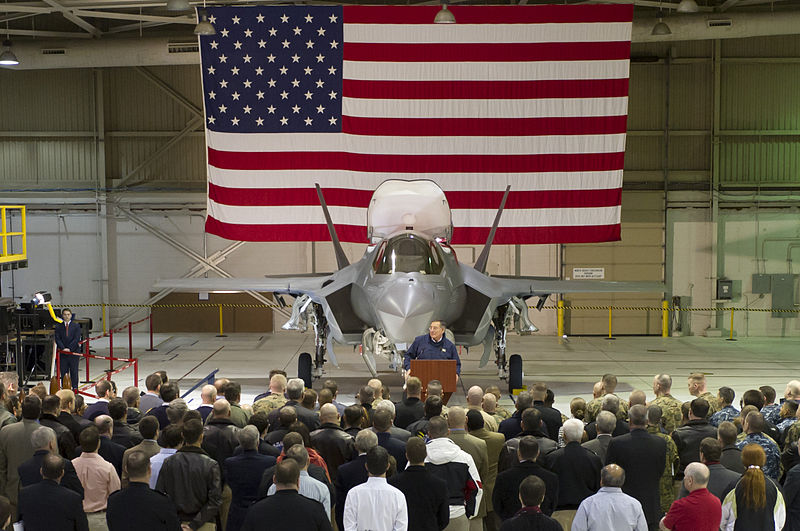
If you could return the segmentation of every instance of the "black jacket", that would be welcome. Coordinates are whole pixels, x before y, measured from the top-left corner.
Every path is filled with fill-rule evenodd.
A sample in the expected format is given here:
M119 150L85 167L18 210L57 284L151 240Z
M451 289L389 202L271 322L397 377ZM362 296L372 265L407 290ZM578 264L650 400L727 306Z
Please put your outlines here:
M336 493L336 499L341 501L335 506L335 513L338 529L343 530L344 528L343 521L344 507L347 494L349 490L356 486L366 482L368 478L368 473L366 469L366 454L358 456L351 461L340 466L337 473L337 477L334 482Z
M267 456L277 457L281 454L280 450L263 439L259 439L258 453ZM241 446L237 446L234 452L233 456L241 455L243 452Z
M115 420L113 424L113 434L111 440L119 444L127 449L132 447L142 442L143 438L135 428L130 425L124 420Z
M540 412L542 421L543 421L547 428L548 437L557 442L559 430L562 425L561 413L556 409L547 406L541 401L534 401L533 407Z
M112 464L115 468L120 478L122 474L122 465L125 449L124 447L114 442L106 436L101 436L98 454L105 460ZM80 456L82 452L82 448L78 446L75 451L75 457Z
M800 466L795 466L786 473L783 488L783 495L786 506L786 519L784 531L800 531Z
M151 408L146 414L145 416L152 416L156 418L159 422L159 431L163 431L170 423L168 418L166 412L168 405L167 403L164 403L159 406Z
M403 471L388 479L388 483L402 491L406 499L408 511L408 529L418 531L440 531L447 527L449 520L448 492L446 483L442 480L433 476L424 466L410 466Z
M164 494L150 489L148 483L136 482L130 482L128 487L114 492L108 497L106 519L110 531L180 531L181 528L176 508L173 502Z
M342 429L338 424L332 423L322 423L320 428L311 433L311 445L321 456L325 460L332 480L335 480L337 471L339 466L353 458L355 454L353 438Z
M521 411L515 411L510 418L504 420L500 423L498 431L504 435L507 441L508 440L515 437L522 431L521 422Z
M74 454L75 449L78 444L75 437L70 430L70 429L61 423L58 417L50 414L42 413L39 421L42 426L49 427L55 431L60 455L66 459L71 459Z
M529 509L522 510L512 518L503 522L500 531L563 531L563 528L559 522L541 512L533 511Z
M44 457L50 453L46 450L37 450L31 459L27 460L18 467L18 472L20 479L20 487L26 487L41 482L43 479L41 475L41 467ZM70 460L64 458L64 475L60 481L60 485L79 494L82 501L84 494L84 489Z
M387 432L376 432L379 446L385 448L389 454L395 458L397 465L397 470L402 470L406 468L407 460L405 453L405 443L391 436L391 434Z
M494 512L503 520L511 518L521 507L519 499L519 486L526 477L533 475L542 479L545 484L545 496L540 509L548 516L553 513L558 503L559 481L556 475L535 462L524 461L501 473L497 476L492 497Z
M525 436L534 436L539 444L539 456L537 460L540 464L544 464L548 455L557 449L557 443L549 438L546 433L539 430L534 431L526 431L520 432L517 436L506 441L499 457L498 468L498 473L510 468L519 462L518 457L518 451L520 439Z
M211 417L204 427L203 434L202 448L212 459L216 460L220 468L223 472L223 483L225 479L223 466L226 459L234 455L234 451L239 444L237 434L239 430L233 423L230 418L219 418Z
M93 422L97 416L104 415L108 415L108 401L102 400L88 405L83 415L84 418L88 420Z
M412 436L423 437L427 435L427 431L430 420L431 419L423 417L423 418L411 424L406 428L412 435Z
M273 426L276 428L280 426L279 419L279 413L282 408L288 406L292 406L296 411L298 420L304 423L309 429L309 431L313 431L319 428L319 421L316 413L304 407L298 402L294 400L289 400L285 405L278 409L274 410L270 413L268 418L270 427L268 431L274 431Z
M253 505L248 512L242 530L247 531L260 531L267 528L264 523L269 523L269 529L283 530L322 531L328 531L332 529L330 520L321 503L300 495L294 490L281 490Z
M576 441L571 441L566 446L549 454L546 460L549 469L557 475L559 480L558 502L557 509L576 509L585 498L596 493L600 486L600 472L602 464L598 456L589 450L583 447Z
M69 429L73 436L77 444L79 439L79 435L82 430L86 426L82 426L76 419L73 415L62 410L57 418L60 423Z
M275 466L276 462L275 457L261 455L255 450L246 450L239 455L225 459L223 471L232 492L232 499L226 527L226 531L240 531L249 507L258 500L257 495L258 488L264 472L268 468Z
M720 463L728 469L741 474L744 474L745 470L741 460L741 450L733 444L723 448L720 460ZM797 455L797 449L795 445L794 451L794 455ZM786 467L784 462L784 469L788 470L792 467Z
M395 414L394 425L405 430L411 424L423 418L424 416L424 404L418 397L412 397L408 398L405 398L395 405Z
M692 462L699 462L699 449L701 440L706 437L717 438L717 429L713 426L705 419L696 419L688 421L685 425L678 428L673 431L672 436L678 451L680 459L679 477L683 478L683 472L688 464Z
M184 446L163 463L156 485L156 490L166 493L177 507L178 516L181 521L190 521L195 529L206 523L216 523L222 501L220 471L219 465L200 448L193 446Z
M667 447L664 439L650 434L644 429L633 429L629 434L613 438L607 450L606 464L615 463L622 467L625 472L625 482L622 488L623 492L635 498L641 503L645 518L649 526L657 526L662 514L660 503L660 480L665 468Z
M18 509L19 519L24 521L25 530L70 531L88 531L88 523L83 508L81 496L51 480L44 480L24 488L20 491Z

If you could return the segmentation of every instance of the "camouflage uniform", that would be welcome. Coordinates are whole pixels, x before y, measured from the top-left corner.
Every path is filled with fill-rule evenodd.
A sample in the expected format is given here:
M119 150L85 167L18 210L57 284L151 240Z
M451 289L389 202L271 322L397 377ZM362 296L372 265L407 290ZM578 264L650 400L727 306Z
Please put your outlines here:
M712 415L709 422L712 426L717 427L723 422L727 421L732 423L734 419L739 416L740 412L739 410L735 409L732 405L728 405L723 408Z
M769 437L762 433L749 434L742 440L736 443L737 448L742 449L749 444L758 444L764 449L766 456L766 462L762 470L765 475L776 481L777 481L783 467L781 461L781 454L777 444Z
M601 396L603 397L596 398L589 402L586 407L586 412L584 420L586 423L590 423L596 420L597 416L602 408L602 402L606 395ZM619 400L620 408L616 415L618 420L626 420L628 417L628 403L621 399Z
M511 417L512 413L506 408L505 407L498 404L496 407L494 415L498 415L504 420Z
M647 432L660 438L664 439L667 445L667 451L665 463L665 468L659 482L659 486L661 509L665 513L669 511L670 506L675 499L673 483L674 472L678 470L679 464L679 456L676 445L671 437L661 432L657 426L647 426Z
M765 406L760 410L765 419L770 422L774 425L776 425L781 421L780 414L781 404L772 404Z
M681 425L682 417L682 413L681 409L682 403L670 394L666 394L656 398L650 402L649 406L660 406L662 413L662 425L668 434L672 433L675 429Z
M784 435L784 448L788 447L792 442L797 442L800 437L800 423L797 422L790 426Z
M721 410L721 405L718 398L711 393L707 391L696 398L704 398L709 404L709 417L715 413Z
M253 414L263 412L268 415L273 411L280 408L287 403L288 400L282 394L271 394L257 401L253 405Z
M787 429L795 424L798 418L788 418L780 421L776 426L778 430L779 430L781 434L785 434Z

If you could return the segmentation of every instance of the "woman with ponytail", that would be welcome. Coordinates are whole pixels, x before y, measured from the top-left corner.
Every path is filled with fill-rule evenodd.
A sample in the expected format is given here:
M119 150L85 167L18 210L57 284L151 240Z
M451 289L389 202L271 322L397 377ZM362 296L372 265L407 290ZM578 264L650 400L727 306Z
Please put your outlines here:
M748 444L743 448L741 458L746 472L725 498L722 505L722 521L719 529L726 531L780 531L783 527L786 517L786 510L784 500L780 491L774 482L764 474L762 469L766 462L766 455L763 449L758 444Z

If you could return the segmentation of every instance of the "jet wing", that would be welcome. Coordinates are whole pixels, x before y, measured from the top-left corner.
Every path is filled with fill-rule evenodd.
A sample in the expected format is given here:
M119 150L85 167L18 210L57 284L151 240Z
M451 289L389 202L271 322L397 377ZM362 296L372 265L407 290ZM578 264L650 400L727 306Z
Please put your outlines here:
M535 296L543 296L556 293L564 294L569 293L603 293L626 292L661 293L666 291L665 283L653 282L626 282L586 280L553 280L521 279L504 279L496 278L492 279L499 284L504 294L508 296L518 296L524 298Z
M241 291L250 291L295 294L300 294L316 292L322 289L324 283L330 279L331 275L311 276L248 278L206 278L166 279L158 280L154 285L154 289L173 289L177 291L188 292Z

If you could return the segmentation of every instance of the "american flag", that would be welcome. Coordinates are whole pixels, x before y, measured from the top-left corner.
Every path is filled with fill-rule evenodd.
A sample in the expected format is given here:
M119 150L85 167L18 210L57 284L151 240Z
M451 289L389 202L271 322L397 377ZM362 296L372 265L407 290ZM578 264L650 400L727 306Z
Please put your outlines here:
M484 243L507 184L512 188L494 243L559 243L619 240L622 175L626 133L632 4L622 5L452 6L457 24L433 24L439 6L281 6L213 7L206 10L218 33L200 38L209 177L207 232L230 239L252 241L302 241L330 239L313 183L321 185L340 239L351 242L367 242L366 212L373 190L386 179L431 179L444 189L453 213L453 244Z

